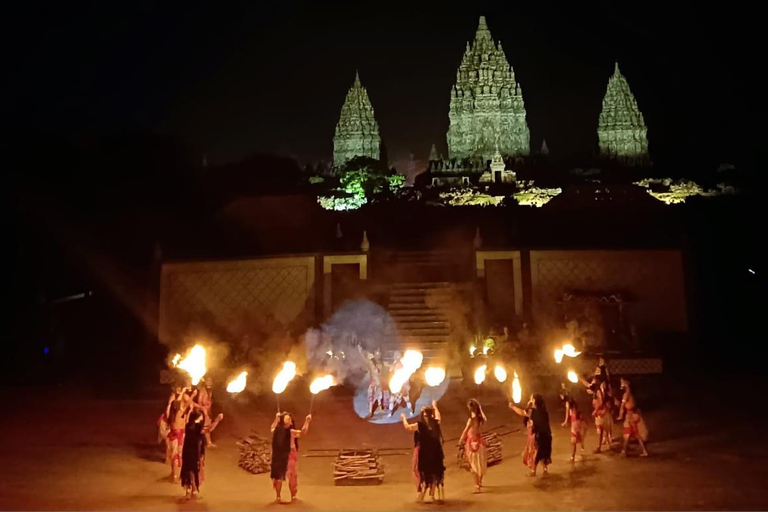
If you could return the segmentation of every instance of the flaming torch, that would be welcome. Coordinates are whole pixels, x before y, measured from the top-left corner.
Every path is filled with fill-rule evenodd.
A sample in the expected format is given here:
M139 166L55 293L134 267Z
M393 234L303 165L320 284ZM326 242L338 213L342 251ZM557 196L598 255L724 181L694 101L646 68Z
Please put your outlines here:
M574 346L572 344L568 343L569 344L564 344L562 348L562 353L567 356L573 358L574 358L581 354L581 352L580 351L576 351Z
M494 375L497 381L501 383L505 382L507 378L507 373L503 366L499 365L496 365L494 369Z
M520 403L522 396L522 391L518 375L515 371L514 376L512 384L512 398L515 403Z
M469 349L470 356L473 357L474 357L475 353L477 349L476 346L471 346Z
M446 375L445 369L440 367L428 367L425 372L425 379L428 385L433 387L439 386L444 380Z
M284 392L288 384L296 375L296 364L290 361L285 361L283 367L273 381L272 391L276 394L277 404L277 411L280 412L279 401L279 395Z
M577 383L578 381L578 377L575 371L568 371L567 376L568 380L573 383Z
M311 398L310 403L309 414L311 414L315 395L324 390L328 389L332 386L336 385L336 381L332 375L326 375L314 379L310 385Z
M206 361L206 352L205 348L198 344L192 348L187 356L183 360L180 354L176 354L173 359L173 366L185 371L190 376L192 385L197 385L201 379L207 372Z
M243 370L236 378L232 380L228 383L226 388L227 392L235 394L242 392L245 388L246 384L246 380L248 372Z
M403 386L411 376L421 365L423 360L423 356L419 351L413 350L407 350L400 360L401 368L395 371L389 382L390 393L396 394L400 392Z
M554 352L554 357L557 364L561 364L564 354L564 353L562 349L556 349Z
M474 380L477 386L478 398L480 394L480 385L485 381L487 369L487 365L482 365L476 369L474 373Z

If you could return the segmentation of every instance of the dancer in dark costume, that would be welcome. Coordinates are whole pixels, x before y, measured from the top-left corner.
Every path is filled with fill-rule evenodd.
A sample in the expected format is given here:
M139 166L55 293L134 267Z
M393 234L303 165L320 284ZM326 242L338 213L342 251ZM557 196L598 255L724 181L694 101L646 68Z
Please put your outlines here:
M552 437L548 413L543 398L540 394L533 394L524 410L510 402L509 407L516 413L521 416L529 418L532 423L532 433L534 437L535 445L535 456L530 476L536 476L536 471L539 463L543 464L543 471L546 475L548 471L548 465L551 464L552 442Z
M186 424L183 443L181 462L181 485L186 491L186 498L199 497L199 490L203 480L203 474L205 451L207 443L204 430L205 424L205 415L203 411L195 410L190 413L189 421Z
M301 430L296 429L292 416L286 412L278 412L271 427L273 436L272 443L271 477L276 496L276 503L281 503L281 493L283 481L287 479L291 496L291 503L296 499L298 487L297 469L298 463L298 438L307 433L312 416L308 415Z
M419 436L414 439L418 440L417 453L417 465L419 482L417 500L422 502L427 489L431 499L435 500L435 489L438 493L437 501L443 501L444 495L444 478L445 468L444 463L443 440L440 423L441 417L434 400L431 407L422 407L419 421L414 424L408 423L405 415L401 413L401 420L406 430L415 432Z

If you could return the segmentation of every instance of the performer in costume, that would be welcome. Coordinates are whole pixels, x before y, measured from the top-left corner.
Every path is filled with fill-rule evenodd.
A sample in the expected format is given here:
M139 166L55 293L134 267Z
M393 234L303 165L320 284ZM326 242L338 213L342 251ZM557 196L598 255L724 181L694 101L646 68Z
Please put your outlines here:
M281 503L281 493L283 481L288 480L289 489L291 494L291 503L296 499L298 488L298 438L307 434L312 415L308 415L301 430L296 429L292 416L286 412L278 412L271 427L272 436L272 448L271 477L276 496L276 503Z
M577 445L581 445L581 450L583 454L585 448L584 443L586 432L586 424L583 420L582 414L575 399L569 396L565 402L565 418L562 424L563 427L567 426L570 419L571 427L570 436L572 447L571 461L575 461L575 457Z
M648 435L648 431L639 409L637 408L635 399L628 380L621 378L621 388L624 392L620 406L618 420L621 421L624 417L623 430L623 444L622 455L626 456L629 441L632 437L637 440L642 450L641 456L645 457L649 456L645 444Z
M445 470L444 461L443 440L440 423L441 417L434 400L431 407L423 407L418 422L414 424L409 424L404 414L401 414L401 420L406 430L414 432L418 437L418 445L415 450L416 466L418 473L418 490L417 501L422 501L428 489L431 500L435 500L435 493L437 489L439 502L443 500L444 490L444 476Z
M483 478L487 470L487 456L486 447L482 435L482 425L486 423L487 419L478 401L474 399L470 399L468 403L469 418L459 441L459 446L464 445L464 453L471 472L474 478L476 487L475 493L481 493Z
M548 465L551 464L552 440L551 429L549 423L549 416L543 398L540 394L533 394L524 410L509 402L509 407L516 413L521 416L529 418L532 425L531 429L534 437L535 447L535 453L532 470L529 476L536 476L538 464L542 463L544 475L548 472Z

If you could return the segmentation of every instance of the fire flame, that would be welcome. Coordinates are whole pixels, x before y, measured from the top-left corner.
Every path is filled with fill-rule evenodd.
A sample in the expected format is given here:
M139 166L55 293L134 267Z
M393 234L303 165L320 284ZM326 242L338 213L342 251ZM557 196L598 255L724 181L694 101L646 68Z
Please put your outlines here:
M238 393L242 392L245 388L246 384L246 380L248 372L247 371L243 371L234 379L228 383L226 388L227 392L232 393Z
M314 379L310 385L310 392L315 395L321 391L329 389L332 386L336 385L335 378L331 375L326 375Z
M568 380L573 383L577 383L578 382L578 378L577 374L573 371L568 371L567 376Z
M573 345L568 343L563 345L562 350L563 354L569 357L574 358L581 354L581 352L580 351L576 351L574 346Z
M476 346L471 346L469 349L470 354L473 358L477 349Z
M206 349L199 344L194 346L186 357L182 359L181 355L177 354L173 360L173 365L178 368L188 373L191 379L192 385L197 385L201 379L207 372L206 361Z
M446 375L445 369L440 367L428 367L425 372L425 379L428 385L433 387L439 386L444 380Z
M507 373L503 366L499 365L496 365L494 372L495 378L496 378L498 382L502 383L506 381L507 377Z
M288 384L296 375L296 364L290 361L285 361L282 369L274 379L272 389L274 393L279 394L285 390Z
M407 350L400 360L402 367L395 371L389 382L390 393L399 393L412 374L421 366L423 359L421 352L414 350Z
M486 376L487 366L483 365L479 367L475 370L474 376L474 380L477 386L484 382Z
M554 352L554 357L557 364L560 364L563 358L564 354L564 352L560 349L556 349Z
M514 377L512 385L512 391L513 401L516 403L520 403L522 396L522 391L518 375L515 371L514 373Z
M421 365L423 360L423 356L420 351L412 350L407 350L401 359L401 362L404 367L411 370L412 373L416 371Z

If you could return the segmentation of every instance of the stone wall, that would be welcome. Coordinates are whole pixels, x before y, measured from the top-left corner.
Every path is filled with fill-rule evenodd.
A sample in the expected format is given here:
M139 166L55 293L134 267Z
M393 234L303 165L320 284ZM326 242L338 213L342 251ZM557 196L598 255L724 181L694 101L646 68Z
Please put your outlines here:
M683 333L687 331L687 316L682 257L680 251L672 250L646 251L588 251L530 251L531 297L532 315L538 319L552 318L558 315L558 303L564 293L576 290L588 292L621 292L627 294L632 301L632 319L643 332Z
M166 263L162 265L159 338L164 343L179 337L190 321L205 319L225 329L247 315L271 316L286 327L297 321L313 323L318 299L315 284L315 256L299 256L241 260L180 263Z

